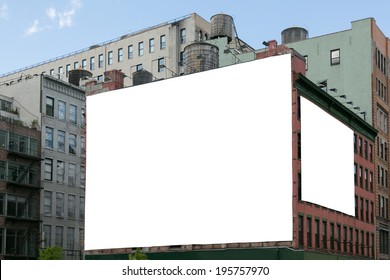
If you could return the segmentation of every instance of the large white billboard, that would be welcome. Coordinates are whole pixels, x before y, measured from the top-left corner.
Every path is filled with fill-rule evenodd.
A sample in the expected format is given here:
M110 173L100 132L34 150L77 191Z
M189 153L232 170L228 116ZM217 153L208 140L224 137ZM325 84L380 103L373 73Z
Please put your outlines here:
M350 128L320 108L304 98L301 98L301 152L302 190L302 200L318 204L350 215L354 215L354 168L353 132Z
M87 169L85 243L85 250L115 248L192 244L206 244L292 240L292 193L291 56L287 54L237 65L104 93L87 97Z

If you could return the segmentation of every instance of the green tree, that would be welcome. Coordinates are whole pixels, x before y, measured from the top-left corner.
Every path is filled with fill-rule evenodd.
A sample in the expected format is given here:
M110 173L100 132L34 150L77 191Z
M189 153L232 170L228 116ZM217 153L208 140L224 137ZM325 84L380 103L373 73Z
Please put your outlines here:
M63 252L61 247L56 246L54 247L48 247L44 249L39 249L39 253L38 260L62 260L63 258Z
M136 252L133 254L129 254L128 256L129 260L146 260L148 259L146 254L142 252L140 248L137 248Z

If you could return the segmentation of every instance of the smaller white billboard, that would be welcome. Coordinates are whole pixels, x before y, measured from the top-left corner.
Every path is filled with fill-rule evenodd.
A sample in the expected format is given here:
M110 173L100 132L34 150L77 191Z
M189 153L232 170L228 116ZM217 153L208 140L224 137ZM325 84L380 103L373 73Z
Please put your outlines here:
M301 159L302 193L302 200L310 202L354 216L354 162L353 139L353 130L305 98L301 97Z

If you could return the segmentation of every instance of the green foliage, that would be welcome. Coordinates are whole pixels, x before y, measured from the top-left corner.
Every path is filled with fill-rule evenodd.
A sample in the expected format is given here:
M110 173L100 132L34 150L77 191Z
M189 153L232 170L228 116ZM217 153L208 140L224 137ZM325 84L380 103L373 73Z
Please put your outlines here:
M148 259L146 254L141 252L141 249L139 248L137 248L136 252L133 254L129 254L128 256L129 260L146 260Z
M50 247L43 249L39 249L39 253L38 260L62 260L63 258L63 252L61 247L56 246L54 247Z

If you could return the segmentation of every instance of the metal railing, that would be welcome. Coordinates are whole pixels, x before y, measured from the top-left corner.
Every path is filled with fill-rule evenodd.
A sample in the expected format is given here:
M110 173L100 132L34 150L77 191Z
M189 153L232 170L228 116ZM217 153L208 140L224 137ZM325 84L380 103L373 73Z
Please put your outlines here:
M99 47L113 43L124 39L125 38L136 35L140 33L160 27L165 25L174 23L181 20L191 17L192 13L184 16L159 24L146 28L141 29L121 36L101 43L92 45L92 46L76 51L50 59L28 66L2 74L0 74L0 78L6 77L19 72L37 67L45 64L59 60L65 58L85 52L91 49Z

